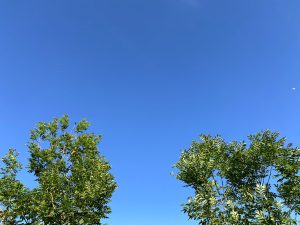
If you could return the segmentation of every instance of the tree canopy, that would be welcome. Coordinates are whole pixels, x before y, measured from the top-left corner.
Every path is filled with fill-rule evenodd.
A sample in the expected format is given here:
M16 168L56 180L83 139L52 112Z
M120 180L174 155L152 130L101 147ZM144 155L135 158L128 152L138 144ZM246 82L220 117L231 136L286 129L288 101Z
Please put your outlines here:
M204 225L221 224L254 224L297 224L297 216L300 212L300 178L299 174L300 162L300 149L290 144L286 144L286 138L280 137L279 133L266 130L249 136L249 142L241 141L225 142L221 136L201 135L201 141L194 141L188 149L182 152L180 160L173 166L178 169L177 178L193 189L195 194L188 198L188 202L183 207L183 211L188 214L189 218L195 220Z
M98 145L102 136L86 132L90 124L85 120L80 121L71 129L68 115L64 115L63 117L55 119L49 123L41 122L37 124L36 128L31 131L30 140L27 145L30 155L28 167L28 171L34 175L38 184L34 189L30 190L23 185L16 177L18 171L21 170L21 165L17 160L18 153L14 150L10 150L6 156L2 158L3 164L0 175L0 204L1 206L0 219L4 224L9 224L13 225L20 224L50 224L64 225L71 224L82 224L91 225L102 224L101 219L107 217L111 210L108 204L113 193L117 186L113 176L110 172L110 164L99 153Z

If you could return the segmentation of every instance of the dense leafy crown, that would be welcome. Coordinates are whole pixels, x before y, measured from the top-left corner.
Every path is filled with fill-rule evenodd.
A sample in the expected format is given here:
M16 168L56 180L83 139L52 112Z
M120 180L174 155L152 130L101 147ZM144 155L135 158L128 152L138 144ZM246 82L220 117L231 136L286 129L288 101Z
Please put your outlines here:
M32 190L25 188L16 178L16 174L20 166L16 159L17 154L13 149L3 158L4 166L1 173L0 184L0 203L2 207L0 220L6 224L56 224L60 225L73 224L81 224L92 225L101 224L101 218L106 218L111 209L107 205L116 187L114 177L109 173L110 165L99 153L97 146L102 137L91 133L86 133L89 123L85 120L80 121L69 133L69 119L67 115L56 119L49 123L40 122L35 129L31 131L30 141L28 145L30 156L28 168L30 172L34 174L38 183L37 187Z
M183 211L188 214L189 218L199 221L202 225L223 224L297 224L297 216L300 212L300 178L299 174L300 162L300 149L289 144L287 146L285 138L280 138L278 133L266 130L253 135L249 136L250 143L242 142L233 142L227 143L219 136L214 137L205 135L201 135L201 142L193 142L190 148L184 151L175 166L178 170L177 178L185 183L195 191L195 196L188 198L188 203L184 205Z

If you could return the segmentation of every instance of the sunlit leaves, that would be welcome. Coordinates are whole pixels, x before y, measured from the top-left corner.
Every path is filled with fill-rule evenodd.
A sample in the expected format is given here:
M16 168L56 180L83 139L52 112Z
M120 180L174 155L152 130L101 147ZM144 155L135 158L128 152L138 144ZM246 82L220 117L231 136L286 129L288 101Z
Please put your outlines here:
M180 159L175 166L178 170L177 178L195 190L195 197L191 197L188 203L184 205L183 211L188 214L189 218L196 220L201 224L209 225L210 224L296 224L293 215L299 214L300 196L299 159L300 157L299 148L293 148L291 144L285 145L285 138L279 138L279 133L266 130L249 136L249 143L243 141L226 143L220 136L214 137L207 135L201 135L201 142L193 142L190 148L182 152Z
M30 172L34 174L38 183L37 187L31 190L25 189L20 182L15 179L17 171L21 168L16 159L17 154L12 150L3 160L5 164L1 173L3 176L0 181L0 204L6 207L6 211L1 211L1 217L5 224L19 224L46 225L59 224L57 225L81 224L92 225L101 224L101 219L106 218L111 210L108 204L113 193L116 188L116 183L110 172L111 167L104 157L99 154L98 145L102 136L86 132L90 124L86 120L82 120L70 130L70 122L68 116L64 115L63 117L57 118L50 122L41 122L31 131L30 140L27 144L30 155L28 168ZM12 202L15 203L13 206L7 204ZM7 223L9 217L12 223ZM21 191L16 191L16 188Z
M1 160L4 164L0 171L0 204L2 209L0 209L0 221L6 224L19 224L20 219L25 221L25 222L29 220L29 213L26 201L28 194L29 190L23 186L23 185L16 177L18 172L21 168L21 164L17 160L18 153L14 150L11 149ZM18 218L21 214L22 218Z

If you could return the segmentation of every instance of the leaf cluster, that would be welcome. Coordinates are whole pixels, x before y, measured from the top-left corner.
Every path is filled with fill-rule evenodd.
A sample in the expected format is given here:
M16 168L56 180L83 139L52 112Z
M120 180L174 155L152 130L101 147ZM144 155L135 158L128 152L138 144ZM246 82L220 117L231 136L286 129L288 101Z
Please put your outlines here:
M65 115L60 118L56 118L52 121L48 123L42 122L38 123L35 129L31 131L30 140L27 145L30 153L28 171L35 175L38 185L34 189L29 190L22 185L16 178L16 174L20 168L20 164L16 160L17 153L12 150L3 158L4 166L0 180L0 203L3 208L0 219L6 224L55 224L59 225L74 224L101 224L101 219L107 217L111 210L108 204L113 193L116 188L116 183L110 172L111 167L104 157L99 154L99 150L97 146L101 140L101 136L91 133L87 133L89 123L85 120L80 121L69 133L69 117Z
M179 160L174 167L178 169L177 179L181 180L188 186L193 188L195 195L189 198L188 202L184 206L183 211L188 214L189 218L199 221L200 224L297 224L295 217L300 211L300 179L299 175L300 161L300 152L298 148L286 143L285 138L280 138L279 133L266 130L249 136L249 145L244 141L227 143L219 136L214 137L207 135L201 135L201 142L193 142L189 149L183 151Z

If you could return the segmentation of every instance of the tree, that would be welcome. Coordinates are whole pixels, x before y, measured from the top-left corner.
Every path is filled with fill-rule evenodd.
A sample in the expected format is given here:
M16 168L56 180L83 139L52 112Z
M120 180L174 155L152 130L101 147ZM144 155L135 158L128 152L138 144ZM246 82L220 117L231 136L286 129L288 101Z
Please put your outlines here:
M13 225L17 224L23 220L26 221L30 220L26 206L26 198L29 192L29 191L21 182L16 179L17 172L21 169L21 164L17 162L17 157L18 153L15 150L11 149L10 150L2 160L5 166L2 168L0 173L2 176L0 180L0 202L3 208L0 212L0 217L3 222L8 225ZM19 217L22 216L22 218Z
M177 178L193 189L195 194L194 196L188 198L188 202L183 206L183 211L188 214L189 218L198 221L201 225L224 224L256 224L297 224L297 216L300 212L300 178L299 174L300 162L300 148L291 146L293 144L286 144L286 138L279 138L279 133L267 130L248 136L250 143L233 141L227 144L220 136L201 135L201 142L193 142L189 149L183 151L179 160L173 167L178 168Z
M30 155L28 168L30 173L33 173L38 184L34 189L29 190L16 180L16 174L21 165L16 160L16 152L11 150L3 160L5 164L0 182L0 203L4 209L0 218L5 224L37 224L54 225L81 224L92 225L101 224L101 219L106 217L111 210L108 204L113 193L116 188L116 183L113 177L109 171L111 167L104 157L99 155L99 151L97 146L101 139L101 136L91 133L86 132L90 124L85 120L81 121L69 132L69 119L67 115L62 116L64 117L54 119L53 121L48 123L42 122L38 123L36 128L31 131L30 139L28 146ZM8 187L15 187L20 191L16 192ZM10 218L11 223L5 218Z

